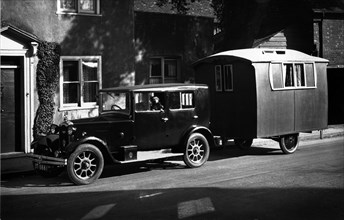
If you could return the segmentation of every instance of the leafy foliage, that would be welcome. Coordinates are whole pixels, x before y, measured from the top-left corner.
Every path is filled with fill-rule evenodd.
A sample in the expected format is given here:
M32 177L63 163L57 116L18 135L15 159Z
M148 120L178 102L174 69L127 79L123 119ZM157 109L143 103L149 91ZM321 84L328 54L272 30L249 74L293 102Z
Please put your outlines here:
M60 49L60 45L54 42L44 42L46 41L40 43L37 54L39 61L37 65L36 78L37 89L39 102L40 103L36 113L35 122L33 129L35 138L40 134L46 134L53 120L54 110L54 96L58 85L59 79L59 71Z

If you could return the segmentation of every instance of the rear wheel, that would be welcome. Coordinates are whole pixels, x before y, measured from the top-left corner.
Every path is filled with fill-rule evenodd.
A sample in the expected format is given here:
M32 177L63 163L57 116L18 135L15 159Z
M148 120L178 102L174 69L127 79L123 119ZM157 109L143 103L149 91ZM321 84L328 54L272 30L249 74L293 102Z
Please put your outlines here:
M253 142L253 139L234 139L235 145L239 147L241 149L246 150L250 148Z
M78 185L85 185L90 184L97 180L100 176L103 170L104 165L104 161L103 156L101 152L98 148L91 144L82 144L77 147L75 151L72 153L68 159L67 166L67 172L69 177L72 182Z
M290 135L285 135L280 138L279 142L281 150L286 154L290 154L295 152L298 146L299 138L299 134L288 134Z
M185 150L183 157L183 159L186 165L191 168L194 168L202 166L208 159L210 150L209 144L207 140L202 134L198 133L194 133L189 136Z

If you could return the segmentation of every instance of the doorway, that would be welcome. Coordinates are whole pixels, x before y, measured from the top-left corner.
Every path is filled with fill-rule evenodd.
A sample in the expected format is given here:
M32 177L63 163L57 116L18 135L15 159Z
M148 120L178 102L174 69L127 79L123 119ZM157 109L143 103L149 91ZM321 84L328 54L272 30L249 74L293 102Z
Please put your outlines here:
M23 137L24 119L24 80L23 67L24 57L20 56L1 56L1 89L0 93L1 103L1 153L18 152L23 152L23 143L24 135Z

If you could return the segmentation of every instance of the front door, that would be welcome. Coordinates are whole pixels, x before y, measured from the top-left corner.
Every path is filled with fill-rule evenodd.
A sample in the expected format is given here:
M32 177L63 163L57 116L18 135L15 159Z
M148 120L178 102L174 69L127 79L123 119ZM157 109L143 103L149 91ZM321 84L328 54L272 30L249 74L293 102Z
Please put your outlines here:
M136 139L136 143L138 146L139 150L148 150L159 149L167 145L166 132L166 123L168 119L166 118L165 99L165 93L161 92L139 92L134 94L135 96L135 120L134 127ZM158 98L157 103L153 103L156 101L154 98Z
M7 57L1 56L1 89L0 93L1 97L1 153L6 153L10 152L21 151L22 138L23 110L23 96L22 98L23 84L21 70L20 66L21 62L21 57Z

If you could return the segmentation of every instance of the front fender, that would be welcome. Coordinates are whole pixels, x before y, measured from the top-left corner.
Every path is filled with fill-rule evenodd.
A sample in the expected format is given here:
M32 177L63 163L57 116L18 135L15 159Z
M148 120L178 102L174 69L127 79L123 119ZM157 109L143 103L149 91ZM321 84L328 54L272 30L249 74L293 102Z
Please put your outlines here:
M68 156L73 153L78 146L82 144L88 143L93 145L100 149L101 153L102 152L104 159L106 163L112 162L113 163L119 163L116 159L112 157L111 153L108 148L107 144L101 139L93 136L89 136L91 137L86 137L74 142L70 143L66 148L66 153Z

